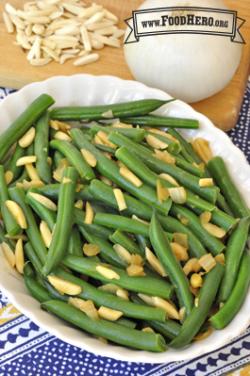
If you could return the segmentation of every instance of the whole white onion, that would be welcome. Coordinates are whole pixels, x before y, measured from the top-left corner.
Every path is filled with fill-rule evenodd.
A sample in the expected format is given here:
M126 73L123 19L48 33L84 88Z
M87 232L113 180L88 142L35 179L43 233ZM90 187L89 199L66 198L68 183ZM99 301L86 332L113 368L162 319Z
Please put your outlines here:
M240 62L242 50L242 45L231 41L229 37L210 35L188 34L170 34L168 35L155 35L140 38L139 42L124 45L125 58L132 73L137 80L149 85L163 90L175 97L190 103L204 99L222 90L230 81L234 75ZM195 6L227 9L222 0L147 0L141 5L140 9L156 8L174 6Z

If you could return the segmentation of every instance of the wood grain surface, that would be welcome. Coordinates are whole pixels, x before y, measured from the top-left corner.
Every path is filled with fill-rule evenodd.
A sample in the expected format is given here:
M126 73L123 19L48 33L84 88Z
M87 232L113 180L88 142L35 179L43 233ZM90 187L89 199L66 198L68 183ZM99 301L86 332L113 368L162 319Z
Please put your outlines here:
M15 39L13 34L8 34L5 29L2 18L0 16L0 86L12 87L18 89L31 82L38 81L57 75L70 75L78 73L87 73L97 75L114 75L126 79L133 79L125 62L122 48L118 49L107 47L100 51L101 59L95 63L82 67L74 67L70 61L62 65L55 62L43 67L32 67L26 59L25 53L17 46L13 43ZM238 16L246 20L246 22L241 30L242 34L246 41L240 66L235 76L232 81L223 91L208 99L193 105L194 108L205 114L213 121L215 125L225 130L231 129L236 124L243 97L248 75L250 63L250 0L225 0L226 5L230 8L238 11ZM125 27L123 20L131 16L131 12L137 8L142 2L141 0L97 0L94 2L102 4L119 16L121 21L120 26ZM24 1L20 0L9 0L12 4L21 8ZM0 0L0 14L6 1Z

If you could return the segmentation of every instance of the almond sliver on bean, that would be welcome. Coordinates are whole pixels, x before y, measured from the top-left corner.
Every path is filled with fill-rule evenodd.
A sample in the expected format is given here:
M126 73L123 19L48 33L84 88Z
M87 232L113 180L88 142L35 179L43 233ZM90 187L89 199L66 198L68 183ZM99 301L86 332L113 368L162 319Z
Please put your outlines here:
M156 307L163 308L161 309L165 310L169 318L175 319L178 320L180 319L179 314L179 313L174 305L166 300L163 299L159 297L152 297L153 305Z
M19 144L22 148L26 148L31 145L34 140L36 132L35 128L33 127L31 127L19 140L18 142Z
M76 308L77 308L83 312L89 317L94 320L98 320L99 318L98 312L92 301L90 300L85 301L85 300L78 298L74 298L70 297L68 302Z
M209 253L201 257L198 261L201 267L207 272L211 271L216 265L216 262L213 256Z
M166 149L168 146L168 144L160 140L156 137L151 135L147 135L145 138L149 146L150 146L155 149Z
M16 202L11 200L7 200L5 203L6 206L9 211L15 219L16 221L22 229L27 229L27 222L24 214L22 209L21 208Z
M8 170L7 170L4 175L5 175L5 181L7 185L9 185L13 179L14 175L12 171Z
M101 252L100 247L96 244L91 244L85 243L83 246L83 252L86 256L90 257L95 256Z
M145 250L145 255L147 260L154 270L163 277L166 277L167 275L167 274L164 269L162 265L158 259L148 247L146 247Z
M203 178L199 179L199 186L202 187L210 187L214 185L214 182L212 178Z
M54 275L49 275L48 278L49 281L52 286L61 293L69 295L78 295L82 292L82 288L80 286L66 280L60 278Z
M123 210L127 209L126 201L125 200L122 190L117 188L114 188L113 191L118 207L119 211L123 211Z
M177 203L178 204L183 204L185 203L187 199L187 195L186 191L184 187L177 187L175 188L169 188L168 190L171 198L173 202Z
M90 203L88 202L86 202L86 210L84 222L87 224L92 224L94 217L94 211Z
M123 312L116 310L103 306L101 306L98 310L98 315L104 319L111 321L115 321L119 319L123 314Z
M30 155L32 156L26 156L22 157L17 160L16 165L17 167L26 165L27 164L31 164L36 162L37 161L37 157L34 155Z
M212 213L207 211L206 211L201 214L200 215L200 221L202 225L205 224L209 223L212 217Z
M4 243L1 243L1 247L5 258L8 262L11 267L14 268L15 266L15 261L16 263L15 256L9 245L5 242L2 242Z
M113 248L120 258L128 264L132 263L131 262L131 255L127 249L125 249L122 245L118 244L115 244L114 243Z
M104 277L108 279L120 279L120 278L119 274L114 271L111 269L107 267L102 265L98 265L96 268L96 271Z
M178 187L179 185L177 181L171 176L170 175L165 173L161 173L160 175L159 173L159 178L160 178L167 181L174 186Z
M224 237L226 235L226 231L218 226L211 223L202 223L202 225L205 229L208 232L215 237L220 239Z
M28 174L30 179L33 181L39 181L40 179L40 178L36 169L33 165L34 164L27 164L26 163L25 168Z
M83 149L80 150L82 155L86 161L91 167L95 167L97 163L97 161L95 157L91 152L86 149L81 148Z
M16 244L15 251L15 262L17 271L21 274L23 274L24 264L24 256L23 245L23 241L20 237L17 242Z
M43 240L46 247L47 248L49 248L52 240L52 233L49 228L46 222L45 221L41 221L40 226L40 232Z
M57 211L57 205L51 200L47 198L47 197L37 193L33 192L31 192L27 193L37 201L47 208L53 211Z
M126 167L121 167L119 171L121 176L122 176L127 180L137 187L138 187L142 186L143 182L131 171Z

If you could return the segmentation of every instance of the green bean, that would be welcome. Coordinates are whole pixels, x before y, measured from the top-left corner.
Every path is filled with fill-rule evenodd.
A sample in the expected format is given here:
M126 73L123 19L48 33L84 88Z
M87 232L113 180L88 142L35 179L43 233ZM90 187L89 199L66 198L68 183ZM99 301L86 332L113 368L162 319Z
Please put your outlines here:
M228 214L217 208L216 208L210 213L212 214L211 221L213 223L224 229L226 231L228 231L235 227L238 221L239 220L235 218ZM192 208L190 204L189 206L196 214L200 215L202 212L201 210L193 207Z
M124 119L123 118L123 122L135 125L146 126L161 128L177 128L194 129L198 129L199 127L199 121L195 119L187 119L172 117L167 117L155 115L149 115L145 116L130 116Z
M83 330L95 335L103 337L116 343L124 345L129 347L157 352L161 352L166 350L166 345L162 336L158 334L140 331L133 329L101 319L94 321L81 311L66 303L56 300L51 300L46 302L42 303L42 308L69 322Z
M27 242L24 246L24 251L25 255L31 263L38 274L39 275L41 275L42 269L42 264L39 257L37 255L32 246L30 242Z
M224 268L221 264L217 264L206 276L202 287L198 296L198 302L197 306L194 306L190 314L188 315L181 328L180 333L170 344L171 347L178 348L188 345L199 331L206 319L208 315L213 303L215 298L223 275Z
M37 171L40 178L46 183L50 183L51 179L51 167L48 161L49 141L49 113L47 112L38 119L36 126L36 133L34 143L34 152L37 157L36 166Z
M209 251L214 255L216 255L220 253L225 249L225 245L219 240L206 231L202 226L198 217L192 212L186 208L182 206L177 204L173 204L171 210L171 214L181 220L186 220L187 224L186 225L196 236L204 246L206 246Z
M43 274L48 275L54 267L58 265L62 260L66 252L73 223L74 204L76 185L77 180L78 176L76 169L73 167L67 167L64 173L60 190L59 194L58 209L56 223L53 234L52 240L49 248L48 253L45 264L43 268Z
M25 230L29 240L36 253L37 256L43 264L46 260L47 255L47 251L46 249L39 230L36 223L34 216L30 207L26 204L25 199L25 194L22 188L14 187L9 189L9 193L12 200L15 201L20 206L24 213L28 226L26 230Z
M117 229L117 228L123 231L135 234L139 234L148 237L149 225L148 225L137 220L121 216L122 215L116 215L101 213L97 213L95 216L94 220L94 224L96 224L104 226L110 228Z
M131 183L120 175L119 168L115 162L110 160L95 148L84 136L80 130L76 129L71 129L71 135L78 148L85 148L92 152L95 156L97 160L97 165L96 167L99 172L100 173L113 181L119 186L124 189L128 192L150 205L151 205L164 214L167 214L170 208L171 200L165 202L161 204L158 200L155 191L150 187L144 184L140 187L136 187Z
M8 188L5 179L5 175L4 168L1 164L0 167L0 194L1 212L6 229L8 235L13 236L17 235L21 233L21 229L15 218L13 216L9 210L6 205L6 201L10 199L9 197Z
M217 203L218 207L226 213L230 215L231 216L233 216L233 213L225 199L223 195L219 192L216 203Z
M22 183L23 181L24 180L28 178L27 170L25 169L24 168L20 176L14 181L10 183L9 187L15 187L18 183Z
M97 235L94 235L89 232L85 229L80 227L80 230L82 234L87 241L92 244L96 244L100 249L100 257L106 262L111 264L112 265L124 268L127 264L120 258L114 250L112 246L107 240L103 239Z
M250 217L241 219L236 228L231 234L227 244L225 255L226 262L225 263L225 271L219 293L219 302L226 302L230 296L234 286L237 278L241 260L248 239L248 235L250 222Z
M222 158L218 156L213 158L208 162L207 166L212 176L220 188L235 216L240 217L244 217L249 215L250 211L245 202L242 196L235 185L230 176L227 168Z
M203 163L202 162L202 161L193 149L191 144L183 137L182 136L179 132L174 129L168 129L168 133L174 137L178 140L182 148L182 152L184 152L184 157L190 162L194 162L197 164Z
M98 144L99 143L95 144L95 147L100 150L104 152L106 152L112 155L114 155L115 151L114 149L106 145Z
M59 166L61 162L61 161L66 159L64 155L64 153L63 155L60 151L56 150L55 151L53 157L53 165L54 163L53 167L55 168L59 167Z
M134 235L140 248L142 254L145 255L145 249L146 247L150 248L151 245L149 240L148 238L138 234L136 234Z
M67 120L84 120L88 121L93 120L107 120L107 112L113 115L108 118L123 118L128 116L132 116L145 115L174 100L170 100L166 101L154 99L145 99L136 101L123 103L104 105L84 107L62 107L53 109L50 114L50 119Z
M95 176L93 169L90 167L81 154L70 142L59 140L53 140L50 142L50 146L54 149L59 150L62 154L66 156L70 163L75 167L79 174L82 179L86 180L90 180L94 178Z
M91 299L98 307L103 306L122 311L126 317L138 319L142 319L155 320L161 322L165 321L166 314L164 310L159 308L151 307L146 306L141 304L136 304L130 301L125 300L109 293L101 290L81 279L76 277L60 268L56 271L56 275L64 279L74 283L82 287L82 291L79 297L86 300Z
M128 319L122 318L119 319L115 322L120 325L124 326L128 328L135 329L137 324L134 322Z
M184 273L180 264L175 257L171 249L170 243L165 235L163 230L155 214L153 214L150 225L149 234L151 243L157 256L161 262L165 270L169 276L171 283L174 285L177 296L181 307L185 307L186 311L186 315L189 315L191 311L193 303L193 300L191 292L189 288L189 283L187 278Z
M74 222L79 226L80 226L85 229L89 232L93 234L99 234L97 235L103 238L106 239L111 235L112 231L104 227L93 223L91 224L87 224L84 222L85 216L85 212L77 208L74 208Z
M138 254L144 257L145 253L146 252L142 252L140 248L134 240L130 237L121 231L120 230L116 230L113 234L109 236L110 241L115 244L119 244L129 251L130 253L134 254Z
M118 205L114 195L113 188L99 180L95 179L91 181L89 188L90 194L96 199L103 202L108 205L118 210ZM141 218L150 219L152 211L149 206L142 202L132 197L125 193L123 194L127 207L124 211L125 214L133 215L134 214Z
M210 202L215 203L217 196L218 192L218 188L216 187L201 188L199 185L199 178L185 171L174 165L166 163L156 158L142 147L142 146L135 143L123 135L119 134L116 132L112 132L109 136L109 140L120 147L123 146L127 147L131 153L135 153L139 158L143 160L145 164L149 166L152 170L158 173L165 173L169 174L177 180L181 184L195 193L204 198Z
M38 193L47 196L47 197L57 201L58 199L60 187L60 184L47 184L49 185L45 185L38 188L36 188ZM78 193L77 191L76 193L76 199L79 200L90 201L94 199L89 190L89 186L83 186Z
M157 185L157 180L160 180L163 186L168 187L166 188L174 187L174 185L165 180L160 178L157 174L149 169L140 159L140 158L132 154L126 147L122 147L117 150L115 154L117 158L122 162L138 176L148 184L154 187L158 186ZM200 198L196 195L189 191L187 191L187 203L200 209L204 211L211 211L216 207L212 204Z
M16 163L19 158L23 157L25 153L25 149L23 148L17 143L15 149L15 150L9 161L6 163L5 168L6 171L10 171L13 173L13 177L12 181L14 181L21 175L23 168L23 166L16 166Z
M28 275L26 271L28 265L25 265L24 270L24 279L25 285L27 289L31 296L35 298L36 300L40 302L44 302L52 299L51 295L48 292L34 277L35 276Z
M168 299L171 296L173 288L168 282L155 278L147 276L132 277L128 275L125 271L119 268L112 266L112 270L116 272L119 276L119 279L112 279L112 283L131 291L139 292ZM111 280L105 277L95 269L99 266L103 266L107 267L106 264L102 264L94 261L88 258L84 258L75 256L68 255L63 261L63 264L67 267L73 270L89 276L107 283L111 283Z
M42 94L31 103L16 119L1 135L0 140L0 160L2 160L5 155L13 144L19 140L28 130L38 118L42 115L44 111L54 103L54 100L50 96L46 94Z
M3 243L4 242L8 244L13 251L15 248L15 242L12 240L6 237L5 230L2 224L0 222L0 243Z
M144 138L146 134L146 132L144 129L134 128L118 128L110 126L105 126L95 125L91 127L89 131L92 136L93 134L93 136L100 131L102 131L108 134L115 130L116 131L119 133L123 134L129 138L130 138L136 142L141 142Z
M69 241L68 249L68 253L77 256L81 256L83 255L82 244L81 238L78 229L75 227L73 227L71 235Z
M32 188L27 192L26 197L26 203L28 203L34 211L42 220L46 222L52 232L56 221L56 213L46 207L28 193L38 193L38 189Z
M249 274L250 266L250 254L247 250L243 256L235 284L231 293L227 300L217 313L216 313L209 319L212 326L217 330L222 329L228 325L233 319L236 315L240 309L244 302L247 294L249 290L250 280L250 272Z
M158 332L163 335L163 337L169 340L171 340L178 336L180 332L181 326L179 323L173 320L166 319L165 322L162 322L150 320L145 321L146 325L147 324ZM139 304L143 304L142 300L137 296L136 295L132 295L132 301ZM145 307L149 307L145 304L144 302Z

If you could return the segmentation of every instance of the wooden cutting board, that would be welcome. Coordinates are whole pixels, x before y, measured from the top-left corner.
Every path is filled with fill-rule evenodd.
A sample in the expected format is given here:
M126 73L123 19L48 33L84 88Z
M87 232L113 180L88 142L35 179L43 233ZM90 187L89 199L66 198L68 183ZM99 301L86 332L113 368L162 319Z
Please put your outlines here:
M15 39L13 35L6 32L3 22L1 17L0 22L0 86L15 88L20 88L31 82L42 80L55 75L70 75L78 73L88 73L96 75L108 74L115 75L124 79L133 79L125 62L122 48L118 49L107 47L100 51L101 58L98 62L84 67L74 67L70 61L62 65L55 62L43 67L33 67L27 62L26 57L23 51L13 43ZM242 35L246 41L240 66L235 76L232 81L223 91L208 99L193 105L194 108L208 116L217 126L225 130L228 130L234 127L237 121L248 77L250 62L250 0L225 0L226 5L230 8L238 11L238 16L247 20L241 29ZM125 27L123 20L131 16L131 12L137 8L142 2L142 0L97 0L94 2L102 4L119 16L121 21L120 26ZM24 0L9 0L16 7L21 8ZM6 1L0 0L0 14Z

